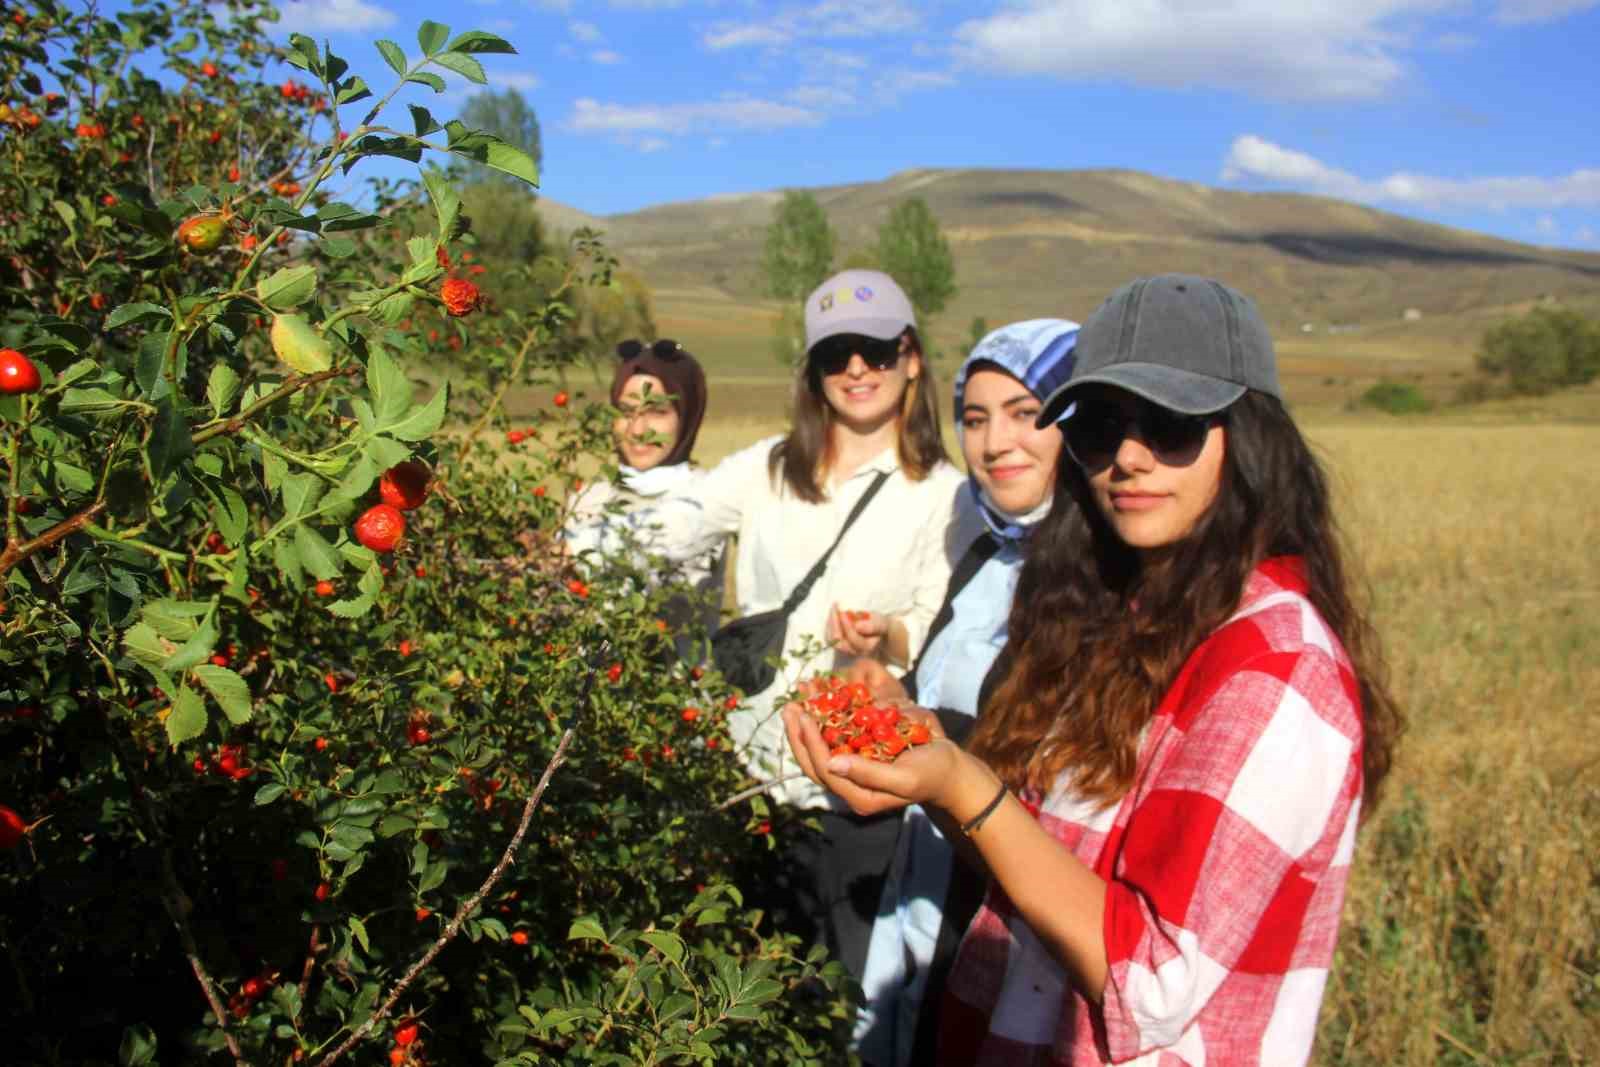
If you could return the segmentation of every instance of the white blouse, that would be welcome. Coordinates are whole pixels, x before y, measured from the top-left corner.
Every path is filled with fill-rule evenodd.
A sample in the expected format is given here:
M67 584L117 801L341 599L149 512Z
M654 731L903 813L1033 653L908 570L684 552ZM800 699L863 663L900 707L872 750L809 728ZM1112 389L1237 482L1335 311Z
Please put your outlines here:
M835 486L824 503L809 503L795 496L781 479L769 476L768 456L781 437L769 437L726 458L691 487L667 494L648 512L668 556L687 559L715 545L728 533L739 535L736 580L740 617L778 608L832 543L850 512L880 470L890 476L842 540L820 579L789 619L783 651L786 662L773 683L729 716L729 730L751 774L768 780L799 772L784 735L776 698L817 672L844 670L854 658L829 648L801 663L790 659L811 641L824 642L830 607L895 615L904 623L913 659L922 644L943 597L952 568L980 530L959 518L954 499L965 478L955 467L943 461L921 481L912 481L901 471L895 447L889 447ZM803 807L844 809L843 803L801 776L771 791L776 800Z

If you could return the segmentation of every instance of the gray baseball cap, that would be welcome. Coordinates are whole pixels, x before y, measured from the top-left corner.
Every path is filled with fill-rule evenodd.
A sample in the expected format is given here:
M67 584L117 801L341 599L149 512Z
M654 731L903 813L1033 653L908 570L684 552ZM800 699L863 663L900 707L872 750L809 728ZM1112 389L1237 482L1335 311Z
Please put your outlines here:
M1281 399L1274 346L1268 329L1252 301L1218 281L1192 275L1166 274L1136 280L1113 293L1084 323L1077 340L1076 363L1072 377L1048 397L1036 423L1042 427L1056 421L1071 403L1073 391L1086 384L1102 383L1122 388L1171 410L1196 415L1221 411L1252 389Z
M825 281L806 298L804 316L807 352L824 339L841 334L857 334L884 340L896 338L909 326L915 326L915 318L911 303L903 291L888 274L875 270L851 269L840 272Z

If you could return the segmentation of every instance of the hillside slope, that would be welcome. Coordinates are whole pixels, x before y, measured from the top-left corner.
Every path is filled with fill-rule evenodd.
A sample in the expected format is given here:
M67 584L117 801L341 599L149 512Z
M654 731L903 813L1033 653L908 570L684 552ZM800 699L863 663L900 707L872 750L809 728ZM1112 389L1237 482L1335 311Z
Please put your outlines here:
M1540 298L1554 298L1600 308L1600 255L1519 244L1321 197L1221 189L1124 170L1045 171L1039 170L939 169L903 172L879 182L812 189L840 236L839 260L872 244L876 229L896 202L910 195L926 199L955 249L959 294L934 325L937 339L958 342L975 315L993 324L1047 313L1083 317L1118 284L1142 274L1177 269L1216 276L1255 296L1280 337L1335 334L1383 337L1402 328L1424 351L1469 349L1488 320ZM656 292L658 320L686 336L699 329L713 351L726 342L747 350L763 336L772 305L762 300L759 261L765 228L781 193L765 192L670 204L595 220L627 266L641 274ZM1406 309L1417 309L1423 320L1402 323ZM560 210L558 205L550 207L552 224L561 229Z

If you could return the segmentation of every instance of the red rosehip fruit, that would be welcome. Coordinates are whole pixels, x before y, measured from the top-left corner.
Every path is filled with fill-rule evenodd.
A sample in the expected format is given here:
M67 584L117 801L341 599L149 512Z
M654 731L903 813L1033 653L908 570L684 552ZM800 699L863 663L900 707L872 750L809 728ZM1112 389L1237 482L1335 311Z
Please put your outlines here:
M554 405L558 407L563 407L567 406L569 399L568 394L564 391L558 391L553 398Z
M396 1045L403 1047L409 1046L415 1042L418 1036L419 1030L418 1024L413 1020L408 1019L400 1022L394 1032L394 1038Z
M370 507L355 523L354 530L357 539L361 544L375 552L386 553L393 551L403 537L406 523L403 513L395 506L385 503Z
M41 379L37 367L23 353L14 349L0 349L0 395L17 395L37 392L41 385Z
M379 493L383 502L403 511L413 510L421 505L428 495L431 476L431 471L427 465L419 461L411 460L395 465L384 472L379 481Z
M322 597L328 597L334 595L335 589L334 583L328 580L320 580L314 585L314 590L317 596Z
M19 814L8 806L0 805L0 850L8 851L16 848L27 835L29 827Z
M524 440L526 435L521 430L512 430L507 433L507 440L510 445L518 445Z
M450 278L445 281L441 287L440 296L449 315L453 317L462 317L477 309L481 301L481 293L475 284L464 279Z
M516 930L510 936L510 940L517 945L526 945L529 941L529 936L527 932L522 930Z
M326 882L320 882L316 887L313 894L315 900L319 902L323 902L327 900L331 894L332 888L330 884Z
M215 251L223 241L227 229L226 224L220 215L210 214L192 216L179 225L176 236L178 243L192 253L205 254Z

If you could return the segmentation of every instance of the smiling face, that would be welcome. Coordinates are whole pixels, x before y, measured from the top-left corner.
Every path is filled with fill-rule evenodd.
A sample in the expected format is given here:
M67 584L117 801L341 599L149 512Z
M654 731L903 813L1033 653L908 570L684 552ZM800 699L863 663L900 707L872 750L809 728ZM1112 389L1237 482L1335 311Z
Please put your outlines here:
M1213 423L1185 447L1161 451L1146 440L1138 416L1149 403L1124 390L1103 386L1086 387L1077 397L1078 409L1073 418L1085 415L1098 419L1121 417L1124 435L1108 458L1084 469L1097 508L1124 542L1142 553L1158 552L1182 541L1211 506L1218 493L1226 447L1226 429Z
M839 423L858 433L872 433L899 416L902 399L909 383L921 375L921 358L910 346L908 339L903 336L899 339L900 358L884 369L873 368L859 352L851 354L847 363L838 373L820 375L823 396Z
M961 443L967 466L994 504L1011 516L1025 515L1044 503L1051 493L1062 448L1062 431L1054 424L1040 430L1033 424L1043 405L1019 380L1002 370L981 368L968 378L963 394Z
M666 392L663 382L655 376L641 373L631 376L622 388L617 404L623 415L614 421L614 433L618 449L625 463L636 470L644 471L659 465L671 451L681 430L681 419L671 396Z

